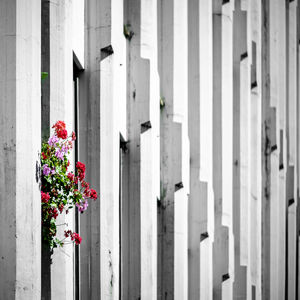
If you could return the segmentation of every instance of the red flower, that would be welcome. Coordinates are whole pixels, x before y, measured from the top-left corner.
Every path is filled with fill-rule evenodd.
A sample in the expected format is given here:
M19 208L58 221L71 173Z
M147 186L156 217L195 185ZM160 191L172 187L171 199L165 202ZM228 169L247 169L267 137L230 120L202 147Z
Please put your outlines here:
M90 192L90 197L95 200L97 199L97 192L93 189L91 189Z
M41 191L41 199L43 203L48 203L48 202L50 198L50 197L49 193L45 193Z
M74 180L74 174L71 172L70 171L67 175L67 176L72 183Z
M55 219L57 218L58 214L58 212L56 208L51 207L51 208L48 209L48 212L50 216L51 217Z
M61 214L64 208L64 204L62 203L61 202L58 206L58 208L60 212Z
M71 230L67 230L67 232L65 229L64 234L64 235L66 238L72 235L72 231Z
M85 176L85 168L86 170L85 164L81 163L82 162L77 162L76 165L76 167L78 171L78 177L80 181L84 181L83 180Z
M61 121L57 121L52 127L53 129L54 127L56 132L59 131L64 130L66 127L65 122Z
M85 182L87 181L82 181L81 183L82 187L87 188L89 188L89 183Z
M45 153L43 151L41 154L43 159L45 160L47 157Z
M86 187L84 191L84 195L87 197L90 197L90 191L88 187Z
M83 180L85 177L85 173L81 173L81 171L78 176L79 180L82 181L83 181Z
M72 133L72 141L75 141L76 139L76 135L74 131Z
M78 172L80 172L84 173L86 168L85 166L86 165L80 162L77 162L76 165L77 170L78 168Z
M57 137L62 139L66 139L68 136L67 130L65 129L61 130L57 130L56 133Z
M75 244L78 245L81 243L82 239L79 235L78 233L73 232L72 236L71 234L71 239L72 241L75 240Z

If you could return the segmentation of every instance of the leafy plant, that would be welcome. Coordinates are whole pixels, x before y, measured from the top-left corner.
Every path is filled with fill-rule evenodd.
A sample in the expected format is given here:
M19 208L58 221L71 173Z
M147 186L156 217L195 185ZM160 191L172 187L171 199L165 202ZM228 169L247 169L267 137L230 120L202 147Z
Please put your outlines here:
M90 189L89 183L84 180L86 166L82 163L77 161L75 174L67 171L70 163L67 157L73 147L73 142L77 139L74 131L69 137L63 121L59 121L52 126L55 130L54 135L49 138L48 142L42 143L41 163L42 173L41 206L42 204L42 234L43 242L49 245L51 250L58 246L62 246L66 243L74 243L79 246L82 239L78 233L67 230L64 231L65 238L61 240L56 237L57 229L56 219L59 213L68 213L70 209L76 207L81 213L87 209L88 205L88 199L97 199L97 193L94 189Z
M41 72L41 79L42 81L48 77L48 72Z
M130 30L131 26L130 24L125 24L127 25L124 25L123 31L125 38L129 40L129 42L132 38L134 34L134 32Z

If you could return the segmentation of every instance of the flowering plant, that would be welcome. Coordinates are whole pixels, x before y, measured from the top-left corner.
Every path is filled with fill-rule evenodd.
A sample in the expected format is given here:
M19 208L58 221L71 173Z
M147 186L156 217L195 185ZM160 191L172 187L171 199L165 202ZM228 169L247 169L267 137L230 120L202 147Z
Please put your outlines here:
M68 213L70 209L76 207L81 213L87 209L88 205L88 199L97 199L97 192L90 188L89 184L85 180L85 165L77 161L75 173L67 171L70 163L67 157L73 147L73 142L77 139L74 131L69 137L67 132L65 123L62 121L58 121L52 126L55 130L54 135L49 138L48 142L42 143L41 163L42 173L41 206L42 204L42 233L43 241L49 245L51 250L58 246L63 246L67 241L79 245L82 239L79 234L70 230L64 230L64 240L57 239L56 235L57 231L56 218L64 211ZM65 240L69 238L69 241Z

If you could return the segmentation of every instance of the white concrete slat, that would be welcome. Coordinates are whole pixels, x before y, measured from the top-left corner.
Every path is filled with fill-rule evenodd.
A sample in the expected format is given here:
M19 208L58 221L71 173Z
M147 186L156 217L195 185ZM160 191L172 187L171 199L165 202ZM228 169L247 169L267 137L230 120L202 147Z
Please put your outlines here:
M72 48L82 67L84 68L84 47L85 43L84 22L85 12L84 3L85 5L84 0L75 0L77 1L72 1L72 9L71 7L72 13Z
M119 115L117 103L113 93L114 60L114 56L110 55L100 62L100 137L100 181L101 207L100 215L101 225L101 233L100 237L101 249L101 298L119 299L119 207L119 139L118 116Z
M250 142L251 109L250 86L250 66L248 60L248 56L241 61L240 68L240 139L240 186L241 184L240 193L241 208L240 217L240 264L244 266L249 266L249 245L250 215L250 187L251 180L250 176L251 164L250 158L251 153Z
M288 66L289 70L288 91L288 112L289 120L288 124L289 132L289 145L288 162L290 166L296 165L296 133L297 107L296 103L297 99L297 8L298 0L293 0L295 1L289 2L289 6L288 10L289 18L288 17L289 22L288 49Z
M207 183L207 230L210 237L210 242L213 242L214 232L214 195L212 186L213 184L213 136L213 100L212 95L213 91L212 72L213 63L212 52L212 5L211 1L206 0L199 3L199 39L200 43L199 56L200 88L200 165L199 180Z
M278 237L279 235L278 244L278 251L279 255L278 260L278 270L279 278L278 291L280 299L285 297L285 290L286 250L286 205L287 201L286 196L286 185L287 159L286 112L287 97L286 82L287 54L285 45L286 43L286 2L281 0L280 0L278 4L278 57L277 72L279 80L278 81L278 102L277 125L278 129L277 136L278 141L277 146L279 150L280 156L283 161L279 161L284 165L279 172L279 184L278 188L279 198L278 208L279 214L278 220L279 226Z
M153 142L152 128L141 134L141 191L140 189L141 209L140 219L141 225L141 299L146 300L155 300L157 297L157 199L155 191L155 185L156 177L154 172L153 153L155 145Z
M212 282L213 274L213 254L212 239L209 235L209 237L200 242L200 281L199 285L200 289L200 299L207 300L213 299L213 280Z
M65 121L69 131L75 126L72 122L74 117L74 113L70 114L70 108L74 105L73 90L73 70L72 66L73 62L72 43L72 2L67 2L53 1L49 4L50 26L49 30L50 44L50 67L48 80L50 81L50 136L53 132L52 125L59 120ZM74 255L74 246L70 244L63 247L65 248L55 248L52 258L53 262L51 266L51 297L56 298L63 298L68 299L72 297L74 292L73 276L68 275L73 273ZM67 223L70 229L74 231L74 211L70 211L69 215L63 214L57 218L57 224ZM63 239L65 227L59 225L57 235L58 239Z
M187 220L188 212L188 198L186 192L184 188L183 188L176 191L174 197L174 300L187 300L188 298L188 238L188 224Z
M261 91L261 82L262 84L261 75L261 2L257 0L255 1L251 1L251 26L252 30L251 34L252 38L256 45L256 65L254 66L254 62L252 59L252 64L256 71L257 88L252 89L251 97L253 102L253 114L255 114L254 125L252 128L252 136L254 137L256 149L254 150L254 154L256 157L256 164L254 165L252 174L256 175L252 177L251 182L256 188L256 201L252 200L256 215L256 230L253 229L252 242L253 243L252 248L253 249L251 261L253 275L252 279L255 286L255 294L251 296L258 300L262 299L261 292L261 277L262 279L261 270L261 250L262 238L261 234L262 226L261 222L262 214L262 177L261 173L262 163L262 133L261 124L262 120ZM252 222L253 226L254 222Z
M222 295L231 299L232 295L232 286L234 279L234 241L232 223L232 218L233 176L233 22L232 17L233 19L234 0L222 5L222 85L222 225L227 226L228 228L228 269L229 279L222 283Z
M127 91L127 74L126 39L124 36L123 28L124 24L124 5L123 1L119 0L111 0L111 41L112 47L114 51L113 79L114 89L114 100L117 104L118 116L118 126L120 133L125 141L127 141L127 107L126 103L127 97L126 93Z

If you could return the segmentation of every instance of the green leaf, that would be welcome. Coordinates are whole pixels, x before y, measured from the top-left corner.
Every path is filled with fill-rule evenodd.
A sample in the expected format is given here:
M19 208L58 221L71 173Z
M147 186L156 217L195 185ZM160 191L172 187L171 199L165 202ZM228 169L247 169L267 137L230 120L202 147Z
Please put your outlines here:
M48 72L41 72L41 79L42 81L46 79L48 76Z

